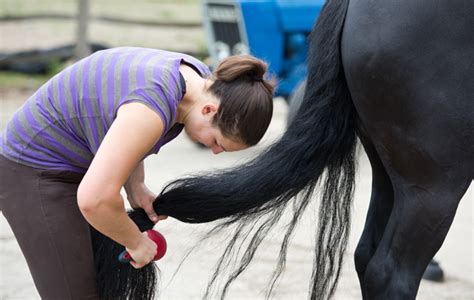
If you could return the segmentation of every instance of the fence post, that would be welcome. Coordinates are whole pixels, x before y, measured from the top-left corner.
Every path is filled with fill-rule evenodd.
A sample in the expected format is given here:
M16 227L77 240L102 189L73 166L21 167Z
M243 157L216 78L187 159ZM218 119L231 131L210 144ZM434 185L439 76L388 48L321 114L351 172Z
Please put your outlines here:
M89 17L89 0L78 0L77 28L77 38L75 50L75 58L79 59L83 58L89 55L91 51L90 48L87 37Z

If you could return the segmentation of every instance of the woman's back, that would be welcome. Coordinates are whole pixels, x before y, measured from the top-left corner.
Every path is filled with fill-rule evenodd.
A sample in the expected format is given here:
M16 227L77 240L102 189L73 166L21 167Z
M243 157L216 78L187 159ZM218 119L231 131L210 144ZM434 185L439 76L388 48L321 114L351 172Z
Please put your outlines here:
M46 83L33 95L25 103L15 114L2 134L0 141L0 154L18 163L37 168L67 170L85 173L101 142L116 116L117 109L123 104L129 102L140 102L146 104L162 117L165 127L165 133L175 122L176 108L182 97L183 88L180 83L179 66L183 60L192 65L204 76L208 76L210 72L204 64L193 58L183 54L152 49L127 47L99 51L62 71ZM149 153L156 153L163 143L160 139Z

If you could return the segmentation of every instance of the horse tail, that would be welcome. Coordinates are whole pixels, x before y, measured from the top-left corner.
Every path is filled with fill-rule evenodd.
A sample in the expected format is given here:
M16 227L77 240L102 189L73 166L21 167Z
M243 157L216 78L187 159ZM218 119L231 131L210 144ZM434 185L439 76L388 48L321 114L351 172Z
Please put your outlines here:
M319 181L322 187L314 265L310 289L312 299L325 299L333 295L339 276L350 227L350 219L355 177L355 153L356 145L355 112L345 78L341 56L341 36L349 0L329 0L325 5L310 36L309 69L308 82L301 108L296 118L281 139L254 159L238 167L209 174L179 179L166 186L154 205L155 209L159 214L168 215L188 223L200 223L225 218L218 228L224 228L230 225L238 225L234 236L218 264L216 272L208 287L207 297L217 277L230 261L230 257L242 250L236 241L240 238L246 239L248 244L237 268L228 278L221 294L223 298L231 282L245 270L252 259L263 238L282 215L288 203L293 203L293 215L283 239L278 264L271 281L268 296L284 267L288 244L298 220L310 201L312 193Z

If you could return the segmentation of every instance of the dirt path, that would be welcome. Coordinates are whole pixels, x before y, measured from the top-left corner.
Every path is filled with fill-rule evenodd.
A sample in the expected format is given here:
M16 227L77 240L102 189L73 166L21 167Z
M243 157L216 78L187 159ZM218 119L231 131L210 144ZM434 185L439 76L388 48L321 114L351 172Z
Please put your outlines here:
M189 225L170 219L156 226L168 239L168 254L158 264L162 272L162 294L160 299L200 299L213 267L222 251L222 241L228 234L219 235L200 247L189 257L181 270L170 284L171 276L188 249L198 241L209 225ZM264 141L256 148L236 153L227 153L215 156L206 150L197 148L183 135L162 150L159 155L153 156L146 160L147 183L154 191L159 192L165 183L185 174L233 165L254 155L279 136L284 129L287 108L284 102L277 99L274 118ZM442 284L423 281L417 298L422 300L441 299L473 299L474 291L473 212L474 189L472 185L460 205L454 223L444 244L437 256L446 272L446 282ZM286 273L279 282L272 299L307 299L307 287L312 261L313 244L312 239L315 221L315 217L305 214L290 247ZM0 215L0 299L40 299L34 287L25 262L17 243L4 217ZM367 208L371 184L370 169L366 156L361 154L354 207L354 219L350 242L339 286L334 299L361 299L359 287L352 261L352 257L357 240L361 232ZM231 288L227 299L264 299L263 287L267 284L274 266L281 236L278 229L262 244L262 249L249 269ZM0 90L1 128L14 111L31 92L11 89Z

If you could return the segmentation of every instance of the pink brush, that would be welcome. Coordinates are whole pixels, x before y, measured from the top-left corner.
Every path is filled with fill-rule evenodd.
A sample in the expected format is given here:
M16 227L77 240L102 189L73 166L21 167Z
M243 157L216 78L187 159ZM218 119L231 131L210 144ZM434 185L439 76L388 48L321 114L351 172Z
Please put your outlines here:
M147 234L150 239L156 243L157 247L157 251L155 256L153 260L155 261L160 259L165 255L167 248L167 244L165 239L163 235L157 231L156 231L152 229L146 231ZM134 260L126 250L120 254L118 258L120 262L127 263Z

